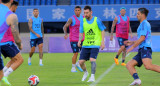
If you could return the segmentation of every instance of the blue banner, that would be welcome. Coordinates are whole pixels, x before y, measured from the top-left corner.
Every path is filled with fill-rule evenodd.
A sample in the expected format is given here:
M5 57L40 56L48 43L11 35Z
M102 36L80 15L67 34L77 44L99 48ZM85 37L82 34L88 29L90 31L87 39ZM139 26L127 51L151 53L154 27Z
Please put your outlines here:
M120 14L120 8L122 7L126 7L126 15L129 16L131 21L137 21L137 17L136 17L138 9L138 8L143 7L147 8L149 11L148 18L146 19L151 20L160 20L160 5L155 5L156 4L152 5L101 5L91 6L93 11L93 16L97 16L98 17L103 21L113 21L114 17ZM44 22L66 22L70 16L74 15L74 7L76 6L19 6L16 12L17 16L18 14L19 22L28 22L28 18L29 20L33 15L33 10L34 8L38 8L40 13L39 15L42 19L43 17ZM84 7L85 6L81 6L82 8L83 9ZM82 11L82 16L83 14L83 10Z

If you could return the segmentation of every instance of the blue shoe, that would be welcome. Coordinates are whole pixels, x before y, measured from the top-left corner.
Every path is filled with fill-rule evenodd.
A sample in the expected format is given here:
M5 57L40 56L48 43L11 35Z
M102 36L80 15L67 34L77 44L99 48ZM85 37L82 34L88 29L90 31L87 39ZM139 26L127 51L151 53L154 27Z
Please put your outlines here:
M31 66L31 63L28 63L29 66Z
M82 68L78 65L76 65L77 69L81 72L83 72Z
M43 64L40 64L38 65L43 66Z

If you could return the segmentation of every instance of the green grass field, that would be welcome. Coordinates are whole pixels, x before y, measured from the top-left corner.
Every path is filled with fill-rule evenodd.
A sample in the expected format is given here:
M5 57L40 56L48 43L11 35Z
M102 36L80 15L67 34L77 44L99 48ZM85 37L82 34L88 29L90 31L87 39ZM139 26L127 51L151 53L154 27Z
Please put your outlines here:
M28 66L27 62L28 58L28 54L22 54L24 59L24 63L15 71L9 76L9 80L12 85L13 86L29 86L28 83L28 77L33 74L38 76L40 80L40 82L38 86L88 86L92 83L87 83L88 77L87 80L85 82L81 82L81 79L83 75L83 73L78 71L77 73L72 73L70 72L71 68L71 61L72 53L55 53L51 54L47 53L44 54L44 58L43 62L44 66L42 67L39 66L39 56L36 52L33 57L32 60L32 65L30 66ZM102 80L95 86L128 86L133 80L133 79L129 74L129 73L126 68L120 65L119 66L115 66L109 73L102 78ZM138 72L139 76L142 81L142 86L159 86L160 82L160 74L152 71L144 70L146 69L142 66L141 68L136 68ZM113 59L116 53L101 53L98 55L97 64L96 79L108 69L114 62L114 60ZM153 63L159 65L160 65L160 53L154 52L152 56L153 58ZM126 58L126 62L130 60L136 53L132 53ZM86 61L87 68L90 74L91 66L89 60L87 63ZM5 65L8 60L9 62L9 59L4 59L4 61ZM2 85L3 86L3 82Z

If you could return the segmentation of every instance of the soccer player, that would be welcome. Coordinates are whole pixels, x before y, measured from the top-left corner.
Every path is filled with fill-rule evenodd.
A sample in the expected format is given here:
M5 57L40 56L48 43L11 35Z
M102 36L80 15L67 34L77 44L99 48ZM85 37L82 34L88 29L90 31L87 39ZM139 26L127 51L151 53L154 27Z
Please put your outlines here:
M18 5L19 3L17 1L13 1L13 3L11 5L10 10L15 13Z
M18 2L14 1L13 2L10 7L10 10L15 13L18 5ZM7 72L6 71L12 64L13 62L14 64L14 60L10 60L3 69L3 72ZM4 52L6 52L4 48L6 47L2 47L1 51L5 58L6 57L9 55L5 55L7 54ZM11 56L10 58L12 58Z
M31 58L33 54L35 52L35 48L37 44L38 45L39 51L39 59L40 57L39 65L42 66L43 66L42 62L43 54L43 44L44 32L43 21L44 20L39 17L39 10L35 8L33 11L33 15L34 15L30 20L29 18L28 26L29 24L30 36L30 42L31 50L29 54L28 63L28 65L31 65Z
M6 85L11 85L8 81L7 79L8 75L9 75L14 71L23 63L23 59L21 55L20 51L22 48L21 40L20 38L18 26L18 22L17 15L15 14L11 11L9 9L13 0L2 0L2 4L0 4L0 11L1 9L0 17L1 21L0 19L0 31L1 29L0 34L1 38L0 39L0 45L2 50L3 48L3 55L6 57L10 57L12 62L9 68L6 69L4 73L4 78L3 76L0 76L0 80L3 77L2 81L4 81ZM15 44L16 42L17 46Z
M82 49L81 53L80 54L79 63L84 72L83 79L82 77L82 81L85 81L88 75L89 75L87 70L86 67L85 62L88 60L90 60L91 64L91 76L87 82L94 82L95 80L96 65L96 61L99 51L100 46L102 50L105 48L104 39L105 33L104 29L105 31L106 28L103 24L100 19L95 16L92 16L92 10L90 6L85 6L84 9L84 15L85 17L82 22L81 20L80 27L80 35L78 43L78 46L81 47L81 41L83 37L83 33L85 34L85 38L83 42Z
M137 72L135 68L135 66L141 67L143 63L144 65L144 66L147 70L151 70L157 72L159 72L160 74L160 66L152 64L152 55L151 57L152 53L151 44L152 44L151 39L151 27L150 23L146 19L149 12L148 9L144 8L140 8L138 9L137 18L140 22L140 24L137 30L137 32L138 40L134 41L128 41L130 40L123 42L128 46L133 44L134 45L130 47L127 51L127 53L131 51L139 45L139 47L138 54L134 57L133 58L133 59L128 62L126 66L128 70L131 75L132 77L133 75L134 81L129 85L140 85L141 83L141 81L138 76Z
M130 30L131 36L132 39L132 31L130 27L130 21L129 17L125 15L126 11L126 9L127 8L123 7L121 9L120 7L120 12L121 14L119 16L115 17L114 22L113 20L111 31L111 35L110 39L112 42L113 38L113 34L115 26L116 26L116 36L119 43L120 49L119 49L117 54L115 58L114 58L116 66L117 65L119 65L118 58L122 51L122 61L121 65L124 66L126 66L125 62L124 64L126 55L126 50L127 46L124 45L124 41L128 40L129 32Z
M71 72L77 72L76 70L76 66L82 73L84 71L80 68L79 63L79 62L76 63L77 58L79 50L82 48L78 47L79 35L79 33L80 21L83 20L83 16L79 14L81 14L81 7L80 6L76 6L74 10L75 14L76 15L74 15L70 18L69 18L67 22L64 26L63 28L65 36L64 37L66 40L68 38L67 29L69 26L69 35L71 47L73 52L72 61L72 67ZM84 40L83 38L82 42Z

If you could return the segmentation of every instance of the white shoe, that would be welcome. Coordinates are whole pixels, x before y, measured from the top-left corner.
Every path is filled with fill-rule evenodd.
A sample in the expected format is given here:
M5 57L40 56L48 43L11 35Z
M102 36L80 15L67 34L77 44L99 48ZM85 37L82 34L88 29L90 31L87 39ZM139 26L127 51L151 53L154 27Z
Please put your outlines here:
M135 85L136 85L140 86L141 84L141 80L139 79L137 79L133 81L130 85L130 86Z
M84 74L82 80L83 81L85 81L89 74L88 72L84 72Z
M95 82L95 77L91 76L87 82Z
M75 67L72 67L71 72L77 72Z

